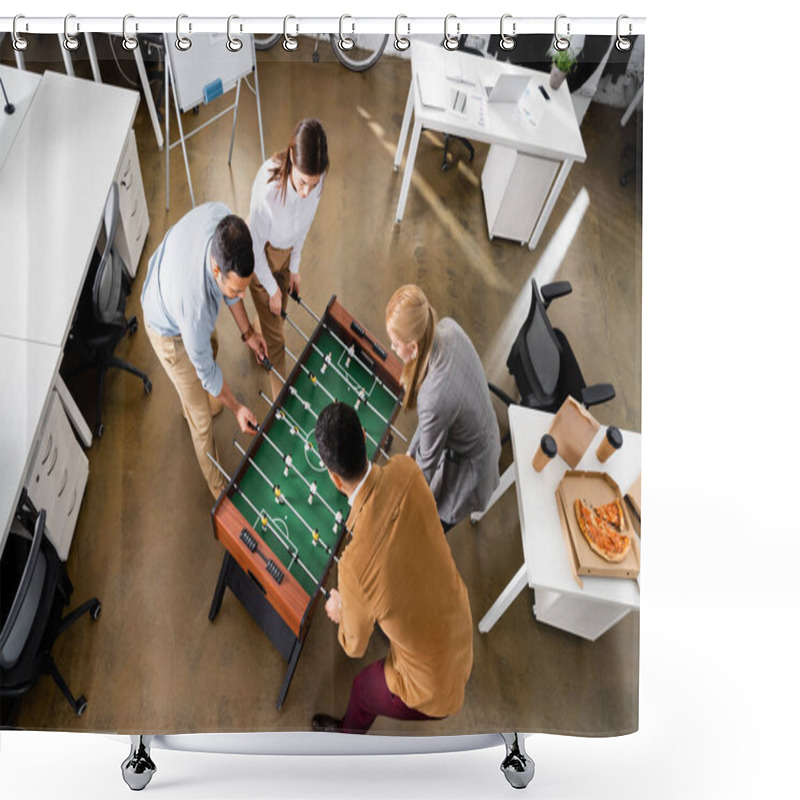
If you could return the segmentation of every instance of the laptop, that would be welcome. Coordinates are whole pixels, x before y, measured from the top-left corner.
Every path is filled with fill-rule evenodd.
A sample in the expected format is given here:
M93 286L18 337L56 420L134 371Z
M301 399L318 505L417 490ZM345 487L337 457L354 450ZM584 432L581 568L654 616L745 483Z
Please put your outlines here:
M489 103L515 103L519 100L533 75L517 74L501 74L493 85L488 85L484 82L484 87Z

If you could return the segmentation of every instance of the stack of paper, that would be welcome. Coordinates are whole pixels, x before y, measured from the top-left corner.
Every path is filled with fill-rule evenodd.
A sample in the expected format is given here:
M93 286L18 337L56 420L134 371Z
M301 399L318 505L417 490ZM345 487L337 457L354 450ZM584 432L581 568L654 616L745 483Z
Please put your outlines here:
M439 76L421 71L417 73L417 78L420 94L422 104L427 107L444 110L448 107L449 93L449 89Z

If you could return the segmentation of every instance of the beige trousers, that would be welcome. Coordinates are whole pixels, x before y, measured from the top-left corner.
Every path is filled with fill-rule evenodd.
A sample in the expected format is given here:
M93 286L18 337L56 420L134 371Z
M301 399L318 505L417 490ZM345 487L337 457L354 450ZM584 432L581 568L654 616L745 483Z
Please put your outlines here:
M284 382L273 373L277 372L283 379L287 378L284 327L283 319L270 311L269 302L269 294L254 274L250 284L251 296L258 315L261 331L267 345L268 356L275 372L270 374L273 400L277 397ZM265 255L282 297L282 311L287 309L290 280L289 263L292 249L276 249L266 242L265 247Z
M219 462L218 452L213 433L212 416L208 395L201 382L183 344L181 336L169 337L162 336L145 322L145 329L158 358L177 391L185 418L189 427L197 460L204 477L215 500L226 487L227 482L221 472L211 461L206 454L209 453ZM210 337L215 358L218 347L216 332Z

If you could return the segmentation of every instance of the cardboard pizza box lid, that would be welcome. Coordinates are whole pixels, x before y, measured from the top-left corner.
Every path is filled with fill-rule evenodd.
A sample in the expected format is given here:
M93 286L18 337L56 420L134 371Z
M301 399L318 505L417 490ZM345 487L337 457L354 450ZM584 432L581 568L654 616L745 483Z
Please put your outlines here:
M639 518L641 518L641 473L636 480L626 493L626 500L627 498Z
M577 576L584 575L636 579L640 570L640 544L633 525L630 512L624 503L618 486L607 473L601 472L572 470L565 473L556 491L556 500L560 505L559 513L562 524L565 528L573 547L567 549L568 558L574 561L574 572ZM587 543L580 529L575 515L574 506L575 499L582 499L596 506L609 502L615 499L619 499L626 521L626 528L623 532L631 537L631 548L625 559L618 563L607 562L595 553Z
M587 409L570 396L568 396L555 416L548 432L556 441L559 454L573 470L591 443L600 427L600 425Z

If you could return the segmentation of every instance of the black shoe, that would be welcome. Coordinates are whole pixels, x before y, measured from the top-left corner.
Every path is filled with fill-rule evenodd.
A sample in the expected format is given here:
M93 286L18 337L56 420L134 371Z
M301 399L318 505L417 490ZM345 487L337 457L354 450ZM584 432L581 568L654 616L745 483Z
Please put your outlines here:
M312 719L312 727L313 731L322 732L341 732L341 720L326 714L320 714L315 714Z

